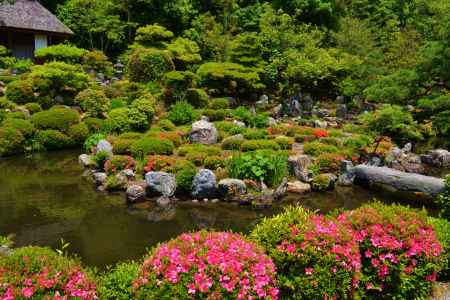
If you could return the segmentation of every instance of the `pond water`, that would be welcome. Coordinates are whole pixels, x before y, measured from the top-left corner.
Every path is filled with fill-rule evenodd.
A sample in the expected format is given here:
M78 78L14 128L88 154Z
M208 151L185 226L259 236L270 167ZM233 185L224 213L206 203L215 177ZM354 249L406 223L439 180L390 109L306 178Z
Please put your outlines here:
M0 235L14 234L15 246L36 245L60 248L62 239L70 243L69 252L78 255L85 264L102 268L122 260L141 258L152 246L176 236L183 232L206 228L247 232L263 217L272 215L282 210L282 206L295 203L324 212L338 208L353 209L375 198L384 201L390 199L385 195L372 193L360 187L340 188L332 192L299 196L290 195L280 204L268 210L257 210L247 207L241 207L226 203L202 203L180 202L171 210L161 212L149 202L135 207L129 207L125 204L124 195L98 193L81 175L83 170L77 163L79 152L65 151L40 154L29 157L17 157L0 160Z

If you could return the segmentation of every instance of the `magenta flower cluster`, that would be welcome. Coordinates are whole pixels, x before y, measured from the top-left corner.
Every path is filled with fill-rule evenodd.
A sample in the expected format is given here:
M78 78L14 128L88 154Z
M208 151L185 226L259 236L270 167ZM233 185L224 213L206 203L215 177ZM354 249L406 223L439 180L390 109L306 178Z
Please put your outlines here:
M276 271L272 260L256 245L245 240L241 235L230 233L199 232L191 234L184 234L174 240L160 246L143 264L140 277L134 282L134 287L137 291L149 285L155 285L158 289L166 291L166 296L177 296L175 291L185 290L190 298L215 299L278 299L279 292L276 283ZM170 295L170 289L175 292Z
M27 267L27 257L23 257L23 261L26 266L22 269L0 269L0 300L29 299L60 300L74 299L89 300L98 299L96 295L96 287L93 281L91 281L85 273L76 267L69 267L66 269L57 269L53 267L51 260L47 257L41 257L42 267L40 271L35 270L34 266Z
M415 289L413 283L434 282L442 261L441 254L443 250L432 228L423 216L409 210L399 211L384 211L380 208L367 206L357 210L330 217L310 215L307 223L291 227L291 236L280 243L277 248L280 256L277 260L277 266L280 261L291 265L296 264L296 268L302 270L297 274L293 274L290 269L282 271L297 277L297 282L301 282L304 288L314 290L320 290L320 284L324 281L332 281L336 283L335 288L328 290L324 288L321 296L329 299L340 298L345 294L374 295L375 300L377 293L397 295L404 293L410 295L414 295L410 288ZM350 276L351 281L346 280L346 276Z

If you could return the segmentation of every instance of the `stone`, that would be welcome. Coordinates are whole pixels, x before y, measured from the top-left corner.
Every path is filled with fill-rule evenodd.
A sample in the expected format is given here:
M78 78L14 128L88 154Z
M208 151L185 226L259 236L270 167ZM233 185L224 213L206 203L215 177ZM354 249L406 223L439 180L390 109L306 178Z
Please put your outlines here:
M383 163L380 157L376 156L371 156L369 159L367 164L370 166L372 166L379 167L383 165Z
M401 150L404 154L408 154L411 153L412 149L412 143L407 143Z
M284 197L287 191L288 187L288 180L287 178L283 178L282 182L280 184L275 190L273 193L273 198L276 202L277 201Z
M317 128L326 129L328 127L328 123L327 121L315 120L314 122L314 126Z
M353 185L355 177L355 174L353 173L346 173L342 174L338 177L337 184L340 186L349 186Z
M163 196L159 197L156 201L157 205L160 207L169 207L171 203L171 201L169 197L165 196Z
M89 168L95 164L95 163L92 162L92 157L89 155L85 154L81 154L79 157L78 161L81 166L86 169Z
M111 155L113 155L113 148L111 144L106 140L101 140L97 143L96 148L96 153L102 152L106 152Z
M125 169L120 172L120 174L124 176L129 180L131 180L135 178L135 172L131 169Z
M347 118L347 114L348 112L346 104L338 104L336 108L336 116L337 118L345 120Z
M269 105L269 98L268 96L264 94L264 96L263 94L255 104L257 108L264 108Z
M304 112L309 113L311 113L313 109L314 105L313 99L312 99L310 95L307 95L303 98L302 105Z
M214 124L205 120L201 120L196 122L192 125L192 130L189 135L189 138L192 143L199 144L206 144L204 145L216 144L218 140L218 132Z
M310 192L311 190L311 185L307 183L304 183L300 181L296 181L292 182L289 182L287 191L290 193L301 194L305 194Z
M106 182L107 178L107 174L103 172L96 172L92 174L92 175L97 186L101 186L102 185Z
M241 128L246 128L246 124L244 122L236 120L235 120L234 119L233 124Z
M278 118L284 117L283 116L283 106L284 105L280 104L278 105L272 109L272 116L277 119Z
M342 174L347 173L353 172L354 167L352 162L348 160L342 160L340 164L340 171Z
M176 179L174 175L163 172L149 172L145 175L145 179L149 189L151 192L160 194L164 196L170 197L174 195L176 190Z
M131 185L127 188L126 193L126 198L127 202L132 203L134 203L142 201L145 199L146 193L145 188L140 185Z
M9 247L1 245L0 248L0 256L8 256L12 254L12 250Z
M422 163L420 156L417 155L413 153L408 153L410 154L402 154L401 157L393 161L389 164L390 167L397 170L410 173L417 173L422 174L426 171Z
M18 106L19 107L17 107L13 109L12 108L12 112L19 112L23 114L25 118L25 119L29 119L31 118L31 114L30 113L26 108Z
M269 127L277 125L277 122L274 118L270 117L268 119L268 123L267 123Z
M442 149L434 149L436 150L431 150L426 152L426 154L421 156L421 161L426 164L436 167L449 167L450 165L450 152L446 150Z
M243 180L235 179L227 178L229 179L223 179L219 182L218 187L218 191L220 195L224 198L228 198L241 195L246 194L247 190L246 184Z
M297 117L302 115L303 111L302 112L302 107L298 99L297 98L293 98L289 104L289 115L293 117Z
M214 173L210 170L206 169L200 169L193 179L192 190L192 196L195 198L214 198L217 193L217 186L216 177Z
M315 176L312 182L312 189L317 191L321 191L332 190L334 189L337 181L338 181L338 177L335 174L327 173L326 173ZM320 186L314 184L318 182L322 183L320 185Z
M336 101L337 104L344 104L345 102L345 97L341 95L339 96L337 96Z
M53 99L55 104L59 104L60 105L64 104L64 98L60 95L58 95Z
M355 167L355 182L360 183L366 183L370 185L374 184L389 187L391 190L414 193L422 193L431 197L435 197L445 191L445 183L443 179L412 173L403 172L385 167L378 167L363 165L359 165Z
M308 182L309 180L309 168L312 164L312 160L310 156L301 154L296 154L298 155L293 155L288 158L288 165L291 171L295 176L298 179L304 182Z

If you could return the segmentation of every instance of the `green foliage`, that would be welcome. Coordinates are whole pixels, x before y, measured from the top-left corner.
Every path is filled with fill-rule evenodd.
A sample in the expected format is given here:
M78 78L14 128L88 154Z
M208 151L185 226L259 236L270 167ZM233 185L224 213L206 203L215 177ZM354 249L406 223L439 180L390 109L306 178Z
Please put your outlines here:
M37 129L51 129L63 131L68 131L69 127L80 122L80 117L77 111L71 109L65 108L56 107L49 110L36 113L31 117L31 121Z
M70 64L77 64L81 63L84 55L88 53L88 50L78 48L74 46L63 44L58 44L47 47L39 49L35 52L35 57L40 60L44 62L59 61L64 62Z
M108 61L108 57L101 51L97 50L93 50L88 52L83 56L82 61L83 66L87 67L97 72L100 72L108 74L112 73L112 63Z
M47 150L57 150L66 148L72 146L72 142L69 136L59 131L51 129L47 129L49 130L43 130L38 132L35 137L35 142L36 142Z
M197 79L197 75L189 71L173 71L165 73L163 81L166 88L164 92L166 98L169 103L185 97L186 91L194 86Z
M431 96L423 98L418 101L418 107L424 110L425 115L432 120L433 124L433 128L440 134L438 135L447 136L450 132L450 94L444 94L437 96Z
M264 182L269 186L273 187L279 184L288 173L287 160L287 156L271 151L258 151L231 157L227 162L227 167L229 175L233 178L244 179L251 179L260 182Z
M203 163L205 168L208 169L212 170L216 170L220 168L225 167L225 161L223 157L219 156L209 156L205 158Z
M138 158L142 158L150 154L155 155L168 155L173 154L174 148L175 148L173 142L169 140L147 137L143 137L132 144L130 149L133 157Z
M203 59L199 53L200 49L196 42L185 38L177 38L171 43L167 45L167 49L171 54L174 59L174 62L178 69L188 69L188 66L199 63Z
M228 99L224 98L213 98L210 104L210 108L213 109L226 109L230 108L230 102Z
M67 133L71 140L74 145L83 145L86 139L89 135L89 130L88 126L84 123L79 123L81 124L72 125L69 129Z
M132 81L140 82L161 81L163 78L165 73L172 71L175 69L171 56L167 51L163 50L144 48L135 48L131 54L129 58L128 65L129 76Z
M175 167L175 172L177 187L177 192L185 192L189 193L191 191L192 187L192 183L197 171L195 166L192 162L188 161L184 161L186 162L180 164L180 163L176 166Z
M319 141L315 141L311 142L308 142L304 144L304 153L310 155L314 156L318 156L324 153L339 153L340 151L341 150L337 147L332 145L322 143Z
M439 195L437 199L437 203L440 208L440 216L445 219L450 220L450 175L447 175L445 179L445 190L443 194Z
M36 103L26 103L24 107L29 111L32 116L35 113L42 111L42 108L40 104Z
M234 95L238 97L248 95L265 87L260 81L260 77L255 69L246 67L235 63L222 63L210 62L201 65L197 71L197 75L200 77L199 84L204 87L208 88L212 94L226 95L229 94Z
M22 153L24 150L25 139L22 133L17 129L9 127L0 127L0 157L13 155Z
M170 110L168 114L167 118L176 125L178 126L180 125L184 125L192 123L197 117L197 115L192 105L185 101L180 101L170 107Z
M421 140L423 137L416 122L414 120L411 113L403 109L402 107L394 105L384 105L382 108L376 111L362 115L360 119L369 132L371 132L377 135L388 136L398 143L405 143L412 140L415 141Z
M104 170L105 163L110 159L111 155L109 152L105 151L101 151L96 153L95 154L92 158L92 161L102 170Z
M280 150L280 146L276 141L272 140L247 140L249 141L244 141L241 145L241 151L246 152L260 150L265 149L276 150Z
M328 175L324 174L321 174L314 177L311 183L311 186L314 191L325 191L333 187L330 183L330 178Z
M11 118L7 118L4 122L3 120L2 126L6 128L12 128L19 131L24 137L28 138L32 137L33 134L35 129L32 123L28 120L19 119Z
M189 145L184 145L178 148L178 152L177 150L179 156L186 156L192 153L204 153L206 157L207 156L210 156L221 155L221 150L219 147L215 146L206 145L198 144L187 144Z
M193 107L198 108L204 108L208 106L209 102L209 97L207 93L202 89L189 88L186 92L185 100L193 106Z
M163 42L169 41L175 36L172 32L161 26L157 24L153 24L138 28L136 32L136 36L135 41L139 44L146 47L154 47L159 48L163 46Z
M89 88L82 91L77 95L75 99L76 103L80 104L81 107L88 117L101 117L109 110L110 106L110 102L103 91L100 89Z
M8 100L18 104L24 104L29 102L33 102L35 99L32 82L28 80L19 80L21 79L13 81L12 82L8 84L6 94L6 96Z
M175 123L174 125L173 122L167 119L162 119L158 122L157 126L163 130L164 131L172 131L176 129Z
M99 141L106 139L106 137L104 134L96 133L97 134L93 134L87 137L83 145L84 150L88 152L89 153L93 151L97 145Z
M133 298L133 281L138 277L139 273L139 265L134 262L123 262L109 268L100 278L97 289L99 297L106 300L127 300Z
M242 137L230 136L232 137L228 137L223 140L221 145L224 150L240 150L243 143L244 143L245 139Z

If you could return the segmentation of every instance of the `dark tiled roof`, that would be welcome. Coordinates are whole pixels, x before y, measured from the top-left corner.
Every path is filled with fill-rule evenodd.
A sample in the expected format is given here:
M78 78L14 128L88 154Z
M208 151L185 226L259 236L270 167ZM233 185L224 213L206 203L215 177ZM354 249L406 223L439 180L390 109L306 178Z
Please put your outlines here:
M4 27L22 29L55 33L70 35L74 33L70 29L59 20L36 0L16 0L11 4L0 4L0 28Z

